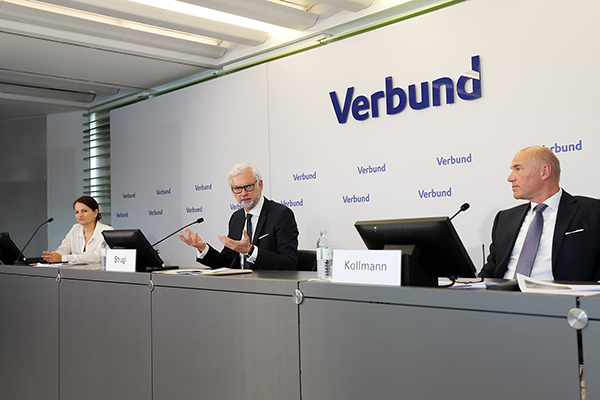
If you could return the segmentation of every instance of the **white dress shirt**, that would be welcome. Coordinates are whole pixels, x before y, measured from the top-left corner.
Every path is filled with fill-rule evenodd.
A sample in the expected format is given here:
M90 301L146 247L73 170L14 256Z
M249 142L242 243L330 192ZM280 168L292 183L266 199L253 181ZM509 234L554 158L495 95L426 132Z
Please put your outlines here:
M101 245L104 239L100 232L107 230L114 230L111 226L103 224L98 221L92 236L86 244L83 230L83 226L78 223L73 226L61 243L56 252L62 255L61 262L76 262L99 263L101 259Z
M531 277L535 279L550 281L554 281L552 270L552 246L557 214L560 201L563 192L561 188L556 194L544 201L547 207L543 212L544 221L542 235L531 273ZM516 240L504 278L509 279L515 279L514 273L523 245L529 227L534 217L533 209L537 204L532 202L529 210L526 215Z
M261 195L261 197L255 207L253 207L250 211L246 213L246 218L248 213L252 215L251 223L252 221L252 230L253 230L252 234L253 242L256 243L258 238L255 238L256 226L257 228L260 215L264 202L264 196ZM254 250L252 253L252 255L247 258L246 257L246 261L252 264L256 261L258 254L259 250L257 246L254 246ZM242 256L241 263L242 263L242 269L244 265L244 260L245 256L241 255ZM244 225L244 230L246 227Z

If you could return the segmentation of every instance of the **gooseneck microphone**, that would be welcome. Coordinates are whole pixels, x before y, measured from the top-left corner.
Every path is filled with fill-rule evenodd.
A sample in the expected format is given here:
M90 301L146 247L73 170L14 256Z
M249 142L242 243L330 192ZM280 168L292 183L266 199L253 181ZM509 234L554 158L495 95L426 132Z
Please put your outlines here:
M460 206L460 208L453 216L449 218L449 222L450 221L460 213L469 209L470 208L470 204L469 203L465 203ZM458 278L458 275L453 275L448 277L448 279L452 282L450 283L445 285L441 285L438 287L452 287L455 283Z
M23 261L27 260L26 259L23 254L25 250L31 241L35 236L39 230L42 226L53 221L53 218L49 218L49 219L38 226L38 227L28 241L20 252L15 263L19 262L20 259L23 255Z
M465 211L470 208L470 204L468 203L463 203L460 208L449 220L451 220L455 217L460 213L464 211Z
M194 224L198 223L202 223L204 220L205 219L201 217L196 220L184 226L172 233L155 243L151 245L154 247L163 241L174 235L183 229L188 227Z

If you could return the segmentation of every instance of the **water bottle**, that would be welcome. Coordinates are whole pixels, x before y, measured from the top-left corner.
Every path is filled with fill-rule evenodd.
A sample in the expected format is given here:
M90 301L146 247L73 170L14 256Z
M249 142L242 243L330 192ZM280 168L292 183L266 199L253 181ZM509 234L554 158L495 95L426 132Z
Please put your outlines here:
M317 281L327 282L331 282L332 278L333 250L332 252L330 241L327 235L327 231L324 230L320 232L320 236L317 242L316 250L317 268Z
M108 245L107 245L105 241L103 241L101 245L101 268L102 270L106 270L107 254Z

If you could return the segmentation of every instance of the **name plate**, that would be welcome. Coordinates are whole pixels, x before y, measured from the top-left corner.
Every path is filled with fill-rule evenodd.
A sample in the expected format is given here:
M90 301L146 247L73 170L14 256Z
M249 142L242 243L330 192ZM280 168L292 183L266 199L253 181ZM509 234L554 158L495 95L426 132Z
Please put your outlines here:
M107 256L106 269L107 271L128 272L136 272L136 249L107 249Z
M399 250L334 250L333 263L333 273L332 282L348 283L371 284L401 286L401 266L402 252Z

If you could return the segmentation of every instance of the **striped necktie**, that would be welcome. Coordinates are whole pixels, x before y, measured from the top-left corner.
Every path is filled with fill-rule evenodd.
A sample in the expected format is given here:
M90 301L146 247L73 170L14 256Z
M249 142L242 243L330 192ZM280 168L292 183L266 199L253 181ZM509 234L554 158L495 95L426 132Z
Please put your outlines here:
M535 215L528 229L515 270L514 280L516 277L517 273L527 276L530 276L535 259L538 250L544 222L543 211L547 208L547 204L541 203L536 206L533 211Z

